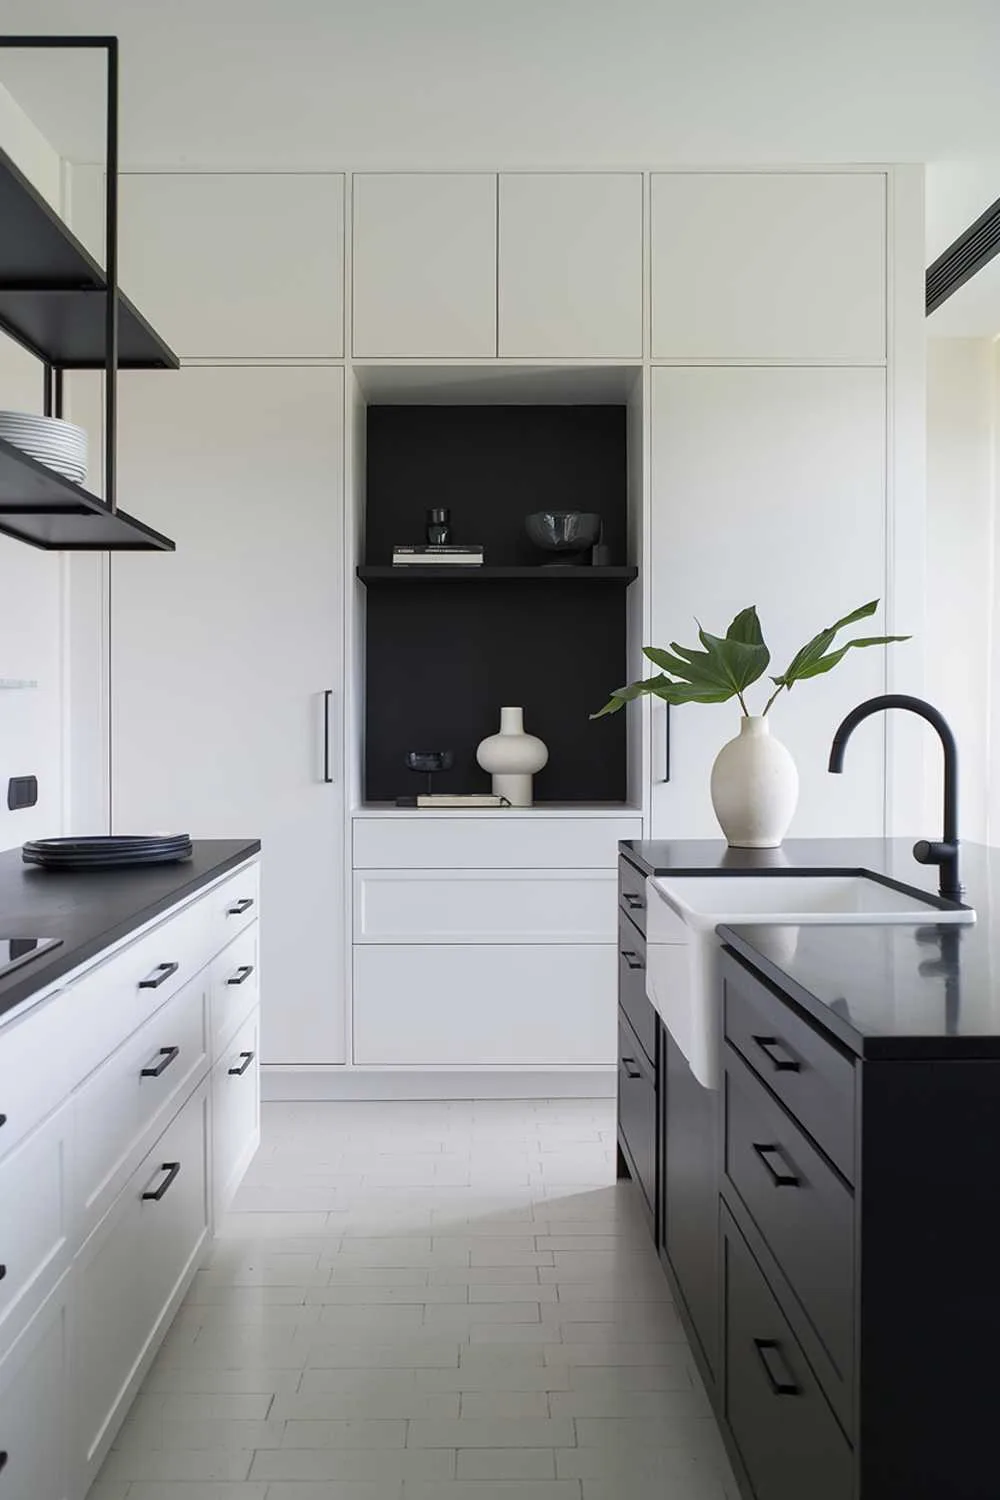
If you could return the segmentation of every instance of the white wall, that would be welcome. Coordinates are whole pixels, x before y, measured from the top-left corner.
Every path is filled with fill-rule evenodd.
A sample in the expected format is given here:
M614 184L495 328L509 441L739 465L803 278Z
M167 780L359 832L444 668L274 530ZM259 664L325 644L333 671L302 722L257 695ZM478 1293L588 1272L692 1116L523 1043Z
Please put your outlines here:
M992 682L996 666L993 638L995 591L994 531L996 502L995 449L998 417L997 346L988 339L930 339L928 344L926 692L952 725L959 746L961 775L960 821L962 837L983 840L1000 831L1000 787L994 788L992 817L990 803ZM928 756L924 816L929 834L936 833L941 814L940 756Z

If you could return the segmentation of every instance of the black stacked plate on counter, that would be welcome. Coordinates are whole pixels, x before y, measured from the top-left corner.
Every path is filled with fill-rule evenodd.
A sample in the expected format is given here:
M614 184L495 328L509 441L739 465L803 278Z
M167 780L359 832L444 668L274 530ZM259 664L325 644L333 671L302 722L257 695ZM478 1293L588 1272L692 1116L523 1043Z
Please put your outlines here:
M175 835L125 836L121 835L47 839L26 843L22 849L23 862L47 869L66 871L92 870L171 863L191 858L193 847L189 834Z

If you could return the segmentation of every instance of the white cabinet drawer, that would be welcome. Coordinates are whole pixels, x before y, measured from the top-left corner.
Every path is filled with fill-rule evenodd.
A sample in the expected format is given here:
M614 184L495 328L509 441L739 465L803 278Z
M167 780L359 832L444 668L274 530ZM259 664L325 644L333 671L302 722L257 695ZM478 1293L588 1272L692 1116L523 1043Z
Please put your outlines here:
M71 1252L71 1152L73 1136L73 1105L68 1102L0 1162L0 1347L7 1347L67 1268Z
M172 1305L179 1288L192 1269L209 1232L208 1178L210 1085L207 1079L169 1126L137 1174L139 1214L140 1298L143 1331L150 1341L164 1331L162 1324L172 1313Z
M213 960L210 971L212 1050L213 1059L217 1059L237 1028L259 1001L259 976L258 927L254 924L244 931Z
M176 995L98 1069L77 1096L77 1131L76 1200L86 1234L121 1188L129 1170L157 1122L166 1122L171 1109L208 1065L208 980L204 972Z
M617 1039L617 946L613 944L594 946L525 945L357 946L354 956L355 1063L362 1065L471 1066L614 1064Z
M613 943L617 929L617 882L615 874L592 871L378 871L355 874L354 933L356 942L446 943L537 942L566 943Z
M0 1476L0 1492L6 1500L65 1500L77 1491L70 1478L70 1407L69 1360L70 1318L69 1295L70 1278L65 1276L12 1347L0 1359L0 1454L4 1455Z
M354 822L354 865L356 869L461 869L484 870L507 869L617 869L618 840L642 837L642 824L639 815L604 818L546 817L543 811L532 815L508 817L501 811L488 817L422 815L418 817L357 817Z
M212 1094L213 1168L213 1194L215 1223L227 1209L260 1142L259 1011L255 1009L227 1047L213 1070Z
M256 860L242 866L237 873L206 892L203 902L207 914L210 939L210 954L214 956L223 947L258 918L260 909L260 866Z

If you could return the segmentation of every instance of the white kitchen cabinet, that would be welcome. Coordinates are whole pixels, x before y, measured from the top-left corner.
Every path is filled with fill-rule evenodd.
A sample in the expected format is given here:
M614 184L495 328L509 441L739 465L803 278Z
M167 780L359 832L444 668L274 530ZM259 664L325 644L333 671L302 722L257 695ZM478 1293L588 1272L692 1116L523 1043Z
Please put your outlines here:
M222 1052L212 1074L213 1142L213 1198L215 1223L228 1207L260 1143L259 1011L255 1008Z
M66 1104L34 1131L0 1162L0 1204L10 1206L10 1211L0 1214L0 1338L0 1344L13 1341L67 1268L71 1254L73 1115L72 1105Z
M780 673L799 647L820 629L885 591L885 376L876 368L657 368L652 372L652 509L651 587L653 644L696 643L696 620L721 635L738 610L755 603L773 656L769 672ZM830 741L843 715L862 699L885 690L885 652L879 648L851 653L833 672L781 694L769 716L772 732L786 744L798 764L802 794L790 834L807 836L866 835L884 826L883 724L873 723L855 737L843 776L831 777L826 770ZM653 837L717 837L709 795L710 766L723 743L738 732L739 709L735 702L671 708L670 781L653 780ZM855 630L862 635L907 628L878 616ZM766 680L747 690L752 710L760 712L771 684ZM653 702L654 738L661 734L665 707ZM663 774L662 756L654 755L654 778Z
M492 357L496 355L497 179L493 173L362 173L353 177L353 353L356 358L393 357Z
M393 814L371 817L360 814L354 819L353 856L355 869L593 869L616 870L618 840L642 837L642 820L639 814L610 817L548 817L542 808L524 816L510 816L503 810L481 818L462 814L441 817L424 811L414 818Z
M653 359L879 361L886 354L886 177L882 172L694 172L654 174L651 183L651 257L652 351Z
M69 1277L64 1276L15 1342L0 1359L0 1493L8 1500L76 1500L77 1491L71 1480L70 1454L71 1450L70 1392L65 1376L69 1364L71 1328Z
M136 1175L139 1216L138 1239L140 1266L139 1298L147 1344L160 1339L167 1329L181 1291L198 1259L209 1232L210 1089L207 1079L173 1120Z
M501 357L621 358L638 359L642 356L643 255L643 181L640 173L503 173L499 180L499 353Z
M139 173L120 178L120 280L143 313L182 358L331 358L344 354L344 177L336 173Z
M589 1066L611 1063L615 1056L617 949L616 944L426 945L356 945L354 952L355 1063L367 1065L430 1067Z
M362 871L355 874L354 915L356 942L465 943L519 942L597 943L614 941L617 930L617 877L613 871L421 871Z
M182 828L197 836L237 837L252 827L268 849L263 891L269 912L261 928L261 968L281 978L264 1007L261 1042L266 1062L330 1064L345 1061L344 971L338 921L343 908L341 721L342 693L342 576L343 372L334 368L191 368L169 376L134 373L120 385L120 485L134 511L177 540L176 554L112 560L113 787L114 828ZM255 897L234 889L223 910ZM328 764L324 754L324 712L330 719ZM219 917L224 925L252 919L253 906L242 917Z

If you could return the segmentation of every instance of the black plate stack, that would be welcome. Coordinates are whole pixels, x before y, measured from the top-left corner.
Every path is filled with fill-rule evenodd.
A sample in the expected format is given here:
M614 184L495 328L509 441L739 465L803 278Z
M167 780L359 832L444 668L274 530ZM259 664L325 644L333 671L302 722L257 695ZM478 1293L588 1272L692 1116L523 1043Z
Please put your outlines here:
M22 849L23 862L51 870L77 871L172 863L190 858L193 851L192 842L188 834L175 835L125 836L99 836L79 838L58 838L27 842Z

